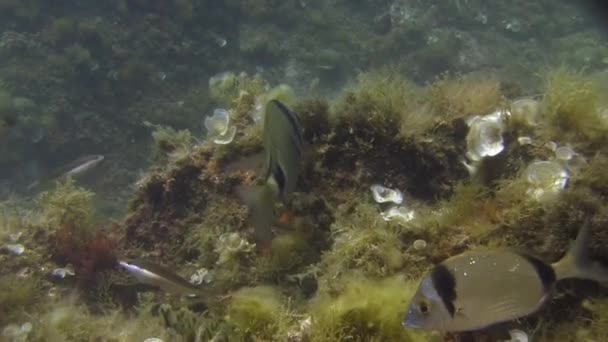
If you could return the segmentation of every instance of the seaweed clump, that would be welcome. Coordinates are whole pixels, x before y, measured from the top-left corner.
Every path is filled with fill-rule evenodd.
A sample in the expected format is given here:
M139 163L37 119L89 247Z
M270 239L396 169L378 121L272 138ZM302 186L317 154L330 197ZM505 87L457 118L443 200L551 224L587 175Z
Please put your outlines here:
M404 330L401 324L403 312L416 289L417 283L399 276L387 278L382 280L374 280L358 275L351 275L343 279L344 288L342 292L336 296L322 294L313 299L311 306L312 322L310 335L313 341L429 341L429 336L425 334Z
M100 272L114 268L117 262L115 255L118 244L118 238L110 234L111 229L117 230L118 226L109 226L105 229L94 229L93 222L94 211L93 206L93 193L85 189L76 187L73 179L69 178L64 183L58 183L54 190L41 193L35 202L41 207L50 231L49 242L51 255L54 261L61 265L72 264L82 285L89 286L95 283Z
M548 73L545 80L543 103L543 113L558 131L550 133L550 138L564 135L570 139L576 138L570 133L574 130L582 139L588 139L592 142L605 142L608 130L608 120L602 116L601 97L600 87L597 83L586 77L580 72L575 72L562 67Z
M447 134L432 138L428 137L442 120L440 116L436 116L424 100L423 92L401 76L379 73L373 74L362 75L355 86L348 90L332 109L331 132L318 142L319 148L315 157L317 169L330 170L331 174L323 173L319 175L319 183L330 178L332 187L344 187L374 184L383 179L391 179L390 186L408 190L413 196L429 200L435 197L442 197L450 193L455 178L464 177L467 173L457 161L462 152L463 147Z
M39 194L36 200L36 204L42 209L42 213L51 230L55 230L65 225L74 225L85 229L92 221L94 213L93 198L94 194L90 191L77 187L73 179L69 178L65 181L56 183L56 188L52 191L47 191Z
M227 309L227 320L230 324L234 325L236 334L242 338L247 338L255 340L274 340L279 339L279 335L285 332L287 321L283 321L283 314L286 310L283 305L281 296L277 289L267 286L260 286L256 287L247 287L240 289L233 294Z
M129 316L114 310L109 310L103 315L93 315L86 307L77 303L78 297L69 297L46 307L33 316L32 322L34 327L28 340L56 342L63 341L105 340L128 341L141 341L154 337L164 339L168 341L182 341L181 337L163 325L160 317L153 317L143 310L138 313L137 317Z
M429 86L427 92L427 97L430 104L434 111L444 116L449 119L464 118L470 116L484 114L491 112L503 102L500 84L498 80L492 77L482 77L478 75L451 77L448 75L443 75Z
M0 327L22 316L21 310L28 312L37 303L41 296L41 284L36 278L20 279L16 276L7 274L0 277Z

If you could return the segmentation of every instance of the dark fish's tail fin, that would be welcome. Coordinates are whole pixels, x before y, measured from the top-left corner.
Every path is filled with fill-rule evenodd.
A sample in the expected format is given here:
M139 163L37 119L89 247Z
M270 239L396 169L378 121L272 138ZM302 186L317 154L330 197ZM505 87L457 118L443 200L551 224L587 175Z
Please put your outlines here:
M608 265L603 264L597 260L593 260L589 254L590 224L587 223L581 228L575 241L568 252L563 258L553 265L556 273L557 280L568 278L578 278L591 280L603 283L608 283Z
M274 205L278 198L278 189L274 183L274 187L271 181L261 186L241 186L237 188L236 192L241 201L248 206L252 223L254 227L254 233L256 241L262 247L270 242L272 238L271 226L274 219Z

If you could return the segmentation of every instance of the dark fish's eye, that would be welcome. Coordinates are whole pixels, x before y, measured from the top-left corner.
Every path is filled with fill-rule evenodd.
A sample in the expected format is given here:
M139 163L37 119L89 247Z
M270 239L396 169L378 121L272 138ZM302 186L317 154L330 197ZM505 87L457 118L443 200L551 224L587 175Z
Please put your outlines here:
M418 305L420 313L424 314L428 314L430 310L430 308L428 302L423 300L424 301L420 301Z

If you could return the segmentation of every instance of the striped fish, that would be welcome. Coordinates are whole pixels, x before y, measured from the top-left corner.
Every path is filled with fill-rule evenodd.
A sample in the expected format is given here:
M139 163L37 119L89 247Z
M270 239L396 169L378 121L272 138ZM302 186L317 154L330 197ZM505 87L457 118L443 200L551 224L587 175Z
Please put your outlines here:
M271 225L275 218L274 205L279 200L284 201L295 190L301 170L301 162L303 154L303 141L301 124L296 114L291 111L282 103L277 100L270 100L266 106L263 130L263 143L265 155L265 183L260 186L246 187L238 189L239 198L249 207L255 232L256 241L264 247L269 243L272 238Z

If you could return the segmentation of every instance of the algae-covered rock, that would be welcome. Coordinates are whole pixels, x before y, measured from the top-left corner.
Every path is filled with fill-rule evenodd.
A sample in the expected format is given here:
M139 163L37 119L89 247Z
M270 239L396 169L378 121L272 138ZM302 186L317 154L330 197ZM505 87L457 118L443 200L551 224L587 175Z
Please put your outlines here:
M0 279L0 326L6 325L13 319L20 317L24 310L30 310L33 305L41 298L42 294L41 283L37 277L21 277L21 280L15 275L5 273Z
M600 141L604 143L608 130L608 123L601 118L600 99L601 99L599 85L579 72L572 71L566 68L560 68L549 72L545 79L545 92L542 104L544 113L553 124L555 131L549 136L557 136L562 133L571 136L575 133L592 142Z
M288 233L279 235L273 239L270 249L270 254L269 267L273 270L278 271L287 270L301 263L307 259L307 253L311 248L307 243L307 241L299 234Z
M401 322L405 308L416 290L417 282L398 276L380 280L372 280L355 275L344 279L344 290L336 296L331 296L324 294L313 299L311 306L312 321L311 332L312 341L429 341L429 336L422 333L403 330Z
M277 289L267 286L260 286L256 287L243 288L232 294L227 310L227 321L231 323L236 327L238 335L267 340L273 340L281 328L281 316L285 314L282 297Z

